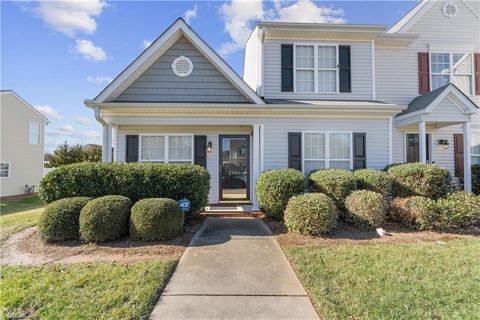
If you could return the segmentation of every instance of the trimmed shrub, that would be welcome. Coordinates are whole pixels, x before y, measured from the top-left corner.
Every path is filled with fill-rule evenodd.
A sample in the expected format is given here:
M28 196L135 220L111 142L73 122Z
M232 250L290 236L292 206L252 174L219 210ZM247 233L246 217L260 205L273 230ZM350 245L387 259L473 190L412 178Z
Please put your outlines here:
M285 212L285 224L289 232L307 235L317 235L327 233L333 230L337 223L337 209L333 201L329 197L324 194L318 193L310 193L292 197L288 202Z
M292 196L302 193L304 190L304 181L305 181L303 173L294 169L279 169L275 170L271 170L261 173L256 182L256 192L261 209L267 216L278 219L283 219L284 212L288 201Z
M327 169L325 170L319 170L310 174L309 179L309 185L313 191L323 193L332 198L339 209L344 209L344 201L352 192L356 190L357 182L354 174L350 171L338 169Z
M46 207L41 216L39 221L38 228L41 239L47 242L58 242L73 239L78 239L79 235L79 217L82 209L91 198L85 197L73 197L71 198L64 198L51 203Z
M472 190L474 194L479 195L480 195L480 164L474 164L476 165L472 165Z
M47 203L63 198L75 196L86 196L94 198L114 194L125 196L129 198L134 202L146 198L170 198L176 200L186 198L191 201L191 207L187 215L198 213L207 203L210 186L210 176L206 169L198 165L182 164L134 163L79 163L60 167L47 174L40 183L40 198Z
M410 163L391 167L388 171L389 175L393 178L392 192L394 197L399 197L422 196L433 199L441 198L447 195L450 190L451 178L449 171L434 164L414 163Z
M401 165L406 164L406 162L401 162L403 163L394 163L388 164L381 170L387 172L388 172L389 169L393 167Z
M176 201L171 199L163 198L151 198L138 201L131 209L130 222L130 237L135 240L144 240L148 241L159 240L165 240L170 239L183 232L184 219L184 215Z
M354 174L357 180L357 189L368 190L380 193L386 197L390 196L392 191L392 178L386 172L378 170L364 169L354 171Z
M128 230L128 226L131 204L132 204L131 200L126 197L117 195L111 195L94 199L88 202L82 210L81 210L79 222L80 228L80 235L81 239L87 242L101 242L111 240L115 240L127 234Z
M435 201L426 197L416 196L408 198L394 198L391 202L389 216L395 221L399 221L408 226L421 230L431 229L435 226L438 226L438 212Z
M443 225L448 226L464 227L474 225L480 222L480 196L476 196L471 193L463 192L455 192L450 194L446 198L437 200L437 207L439 211L441 221Z
M384 196L377 192L365 190L360 190L354 192L346 198L345 203L346 210L348 214L348 218L352 220L357 225L364 227L379 227L385 221L388 210L388 204Z

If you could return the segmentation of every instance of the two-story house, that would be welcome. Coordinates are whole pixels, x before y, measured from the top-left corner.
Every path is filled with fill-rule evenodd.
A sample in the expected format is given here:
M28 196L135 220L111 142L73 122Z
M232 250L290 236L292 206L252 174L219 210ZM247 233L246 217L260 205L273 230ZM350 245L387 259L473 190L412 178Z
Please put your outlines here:
M471 1L422 1L388 31L385 26L264 22L259 22L246 44L243 80L180 18L171 26L94 99L85 101L86 105L95 110L96 119L104 126L104 161L196 163L205 166L211 174L210 204L251 202L256 209L255 179L264 170L289 167L301 170L306 174L313 170L324 168L341 168L346 169L369 168L379 169L396 162L434 162L449 169L455 176L465 175L465 190L471 190L471 162L480 162L480 117L477 111L480 100L480 3ZM113 147L113 159L108 151Z

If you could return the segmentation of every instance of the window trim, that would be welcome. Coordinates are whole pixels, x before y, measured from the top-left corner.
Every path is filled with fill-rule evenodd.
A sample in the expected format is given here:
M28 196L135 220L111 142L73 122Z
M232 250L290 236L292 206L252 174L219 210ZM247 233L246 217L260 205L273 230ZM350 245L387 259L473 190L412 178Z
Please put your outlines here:
M473 157L479 157L480 159L480 153L475 153L473 153L473 147L475 146L471 145L470 148L471 158L472 158L471 160L473 164ZM477 133L471 133L471 138L474 137L478 136L479 142L480 144L480 133L476 134ZM472 138L471 141L472 144L474 142ZM479 152L480 152L480 148L479 147ZM479 163L480 165L480 162Z
M330 138L330 134L334 134L339 133L348 134L350 141L349 148L350 146L349 165L349 170L353 170L353 131L347 131L325 130L303 130L302 133L302 148L301 152L302 156L302 172L305 174L309 174L305 170L306 167L305 164L306 161L325 161L325 169L330 169L330 161L346 161L346 159L330 159L330 144L329 146ZM325 135L325 159L305 159L305 134L309 134L311 133L315 133L319 134L320 133Z
M139 162L156 162L167 163L171 162L176 163L180 162L185 163L189 163L194 164L194 134L190 133L143 133L139 135L138 161ZM191 158L188 162L187 160L169 159L169 136L187 136L191 137L192 146L191 154ZM164 149L164 159L151 159L147 160L142 158L142 137L146 136L162 136L165 138Z
M29 121L28 134L28 139L29 145L40 145L42 141L41 140L41 123L33 121ZM33 124L38 125L38 142L36 143L31 143L30 139L31 133L31 125Z
M2 161L4 162L0 162L2 164L8 164L8 167L7 176L5 177L0 176L1 179L5 179L10 177L11 175L11 162L9 161Z
M474 52L468 51L448 51L429 51L429 69L430 91L434 90L433 87L433 82L432 80L434 75L440 75L449 76L449 83L454 84L453 80L455 75L453 72L453 54L467 54L471 55L472 59L471 74L456 74L459 76L471 76L471 90L468 94L462 91L464 93L468 96L471 97L475 96L475 61ZM450 69L448 74L442 74L436 73L434 74L432 70L432 54L449 54L449 69Z
M319 94L330 95L339 94L339 47L340 43L314 42L294 42L293 45L293 93L310 94ZM297 69L296 64L296 50L297 46L314 46L314 68L299 68L299 70L309 70L314 72L314 91L310 92L298 91L296 84L296 73ZM336 48L336 68L318 68L318 46L331 46ZM322 92L318 91L318 71L333 71L336 70L336 88L335 92Z

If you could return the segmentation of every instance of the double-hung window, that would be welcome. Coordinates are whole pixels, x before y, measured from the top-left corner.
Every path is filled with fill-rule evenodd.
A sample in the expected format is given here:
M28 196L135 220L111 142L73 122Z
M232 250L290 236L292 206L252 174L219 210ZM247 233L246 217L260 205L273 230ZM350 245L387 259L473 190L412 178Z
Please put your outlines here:
M306 93L338 93L338 46L334 45L323 45L297 44L295 48L295 92Z
M143 162L178 163L193 163L193 135L172 134L166 135L156 135L140 135L140 146L139 150L140 154L140 161Z
M10 163L6 162L2 162L1 164L0 162L0 177L3 178L7 178L9 177L10 169Z
M480 164L480 134L472 134L471 137L472 141L471 152L472 160L472 164Z
M304 145L303 154L305 173L309 173L314 170L329 168L347 169L347 170L352 168L352 134L349 132L304 132L303 137Z
M40 144L40 124L35 122L29 122L29 144L33 144L36 145Z
M431 89L434 90L449 83L453 83L454 84L467 95L473 95L473 54L469 53L440 53L436 52L431 54L431 64L430 68L431 72Z

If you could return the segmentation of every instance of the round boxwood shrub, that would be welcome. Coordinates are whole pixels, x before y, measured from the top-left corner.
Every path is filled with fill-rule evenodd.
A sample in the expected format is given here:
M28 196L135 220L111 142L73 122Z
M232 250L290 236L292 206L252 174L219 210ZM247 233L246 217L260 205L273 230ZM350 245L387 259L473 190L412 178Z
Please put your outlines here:
M130 237L135 240L144 240L148 241L159 240L164 240L171 239L183 231L184 219L184 215L176 201L172 199L162 198L151 198L138 201L131 209L130 222Z
M410 163L391 167L388 171L389 175L393 178L393 186L392 188L393 196L398 197L422 196L433 199L437 199L446 196L450 190L451 182L451 177L449 171L434 164L414 163Z
M130 210L132 204L131 200L126 197L117 195L111 195L94 199L88 202L82 210L81 210L79 222L80 228L80 235L81 239L87 242L100 242L117 239L127 234Z
M392 220L401 222L406 225L421 230L430 229L439 225L439 218L436 203L434 200L425 197L417 196L406 198L397 197L392 200L390 206L389 216Z
M354 174L357 180L357 185L358 189L368 190L380 193L387 197L391 195L392 189L392 178L384 171L378 170L364 169L354 171Z
M267 216L278 219L282 219L288 200L293 196L301 193L304 189L304 175L300 171L293 169L279 169L275 170L271 170L261 173L256 182L256 193L261 209Z
M365 190L354 191L354 192L346 198L345 205L348 216L356 225L363 227L378 227L385 222L388 209L388 204L385 196L377 192Z
M39 221L38 228L41 239L47 242L58 242L73 239L78 239L79 235L79 217L82 209L91 198L85 197L72 197L58 200L49 204L44 210Z
M323 193L332 198L339 209L344 209L344 201L346 197L356 190L357 182L354 174L350 171L338 169L327 169L325 170L319 170L310 174L309 179L309 184L313 191Z
M446 198L437 200L437 205L442 223L447 226L451 226L464 227L480 223L480 196L476 196L471 193L463 192L455 192L450 194Z
M310 193L292 197L288 202L285 212L285 224L289 232L307 235L317 235L327 233L333 230L337 223L337 209L333 201L329 197L324 194L318 193Z

